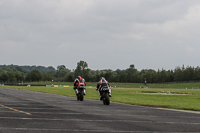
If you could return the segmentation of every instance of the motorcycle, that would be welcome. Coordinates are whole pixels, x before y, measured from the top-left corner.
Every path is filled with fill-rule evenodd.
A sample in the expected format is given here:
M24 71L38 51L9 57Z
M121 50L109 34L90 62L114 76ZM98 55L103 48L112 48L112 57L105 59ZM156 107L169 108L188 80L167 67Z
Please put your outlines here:
M80 101L78 100L83 101L84 97L84 95L85 85L80 85L78 86L77 87L77 91L78 89L77 96L77 100Z
M105 87L101 87L100 92L101 92L102 100L104 105L109 105L110 104L109 93L109 89L111 89L107 86L103 86Z

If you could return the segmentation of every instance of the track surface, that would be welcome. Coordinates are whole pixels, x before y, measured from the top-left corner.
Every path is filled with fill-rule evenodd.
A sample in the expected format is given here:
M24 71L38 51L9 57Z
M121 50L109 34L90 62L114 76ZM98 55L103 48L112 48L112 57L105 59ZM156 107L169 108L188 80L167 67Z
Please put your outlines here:
M169 133L174 132L200 132L200 114L196 113L176 111L159 109L147 107L120 104L111 102L110 106L103 105L101 101L92 100L84 99L84 101L77 101L75 97L69 97L28 91L24 90L10 89L0 88L0 133L31 133L35 132L40 133L61 133L65 132L76 133L83 132L88 133L109 132L115 133L122 132L128 133L137 132L141 133L158 132L158 133L163 132Z

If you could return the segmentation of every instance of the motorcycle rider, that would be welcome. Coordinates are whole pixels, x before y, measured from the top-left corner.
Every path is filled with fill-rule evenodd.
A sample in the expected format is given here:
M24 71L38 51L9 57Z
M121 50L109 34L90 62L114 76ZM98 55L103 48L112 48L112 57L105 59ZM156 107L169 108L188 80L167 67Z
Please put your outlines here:
M101 91L100 91L102 87L107 86L109 87L109 97L111 97L111 86L110 86L108 81L103 77L101 77L100 80L97 85L96 90L98 90L99 96L100 96L100 100L102 100L102 98Z
M78 92L78 88L77 87L82 84L82 85L86 86L86 84L85 79L80 76L77 76L74 82L74 89L77 96ZM83 92L84 90L84 95L86 95L86 92L84 88Z

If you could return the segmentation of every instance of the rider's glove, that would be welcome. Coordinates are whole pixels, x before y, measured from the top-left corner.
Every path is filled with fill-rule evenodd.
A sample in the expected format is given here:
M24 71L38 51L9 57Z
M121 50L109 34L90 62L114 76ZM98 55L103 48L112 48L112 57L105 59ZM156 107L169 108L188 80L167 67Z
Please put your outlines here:
M98 88L95 89L98 90Z

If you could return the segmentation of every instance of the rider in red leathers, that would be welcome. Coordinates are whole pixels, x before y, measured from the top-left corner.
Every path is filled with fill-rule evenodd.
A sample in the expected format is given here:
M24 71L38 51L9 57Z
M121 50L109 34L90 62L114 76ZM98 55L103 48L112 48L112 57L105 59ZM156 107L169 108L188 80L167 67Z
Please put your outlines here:
M77 86L82 85L86 86L86 82L85 81L81 76L77 76L77 77L74 82L74 89L77 96L78 92ZM86 95L86 92L84 88L84 95Z

